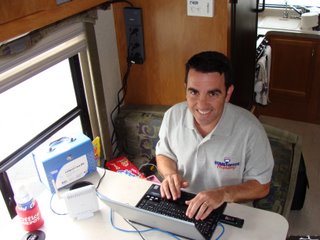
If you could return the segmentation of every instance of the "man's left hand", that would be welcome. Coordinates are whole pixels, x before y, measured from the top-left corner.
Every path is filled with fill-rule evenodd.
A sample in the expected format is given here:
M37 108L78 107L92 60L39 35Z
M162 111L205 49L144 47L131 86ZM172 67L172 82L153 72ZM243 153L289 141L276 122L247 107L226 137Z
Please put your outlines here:
M196 217L194 218L197 220L203 220L215 209L222 205L224 201L224 194L223 190L219 189L215 189L217 190L204 191L199 193L192 199L185 202L188 206L186 213L186 215L190 218Z

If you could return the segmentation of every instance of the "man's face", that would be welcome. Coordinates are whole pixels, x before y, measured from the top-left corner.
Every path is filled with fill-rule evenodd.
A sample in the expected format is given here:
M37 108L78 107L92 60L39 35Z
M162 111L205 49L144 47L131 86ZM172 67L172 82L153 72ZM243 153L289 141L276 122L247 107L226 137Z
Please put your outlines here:
M224 106L224 103L229 101L233 90L233 85L226 90L225 83L224 75L217 72L211 73L204 73L198 72L194 69L190 69L188 76L186 88L186 95L188 106L193 115L198 130L204 130L208 133L215 127L219 120L222 114Z

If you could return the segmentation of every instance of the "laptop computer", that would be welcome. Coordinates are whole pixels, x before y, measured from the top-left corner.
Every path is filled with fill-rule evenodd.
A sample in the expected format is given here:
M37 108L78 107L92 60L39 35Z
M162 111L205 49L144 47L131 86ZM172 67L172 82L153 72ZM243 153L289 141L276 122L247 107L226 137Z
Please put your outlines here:
M182 191L180 201L171 201L160 198L160 186L156 184L152 184L150 187L142 197L136 206L133 206L116 201L113 200L105 196L98 192L97 194L99 198L113 210L126 219L142 225L154 228L158 228L189 239L210 240L215 229L226 206L226 202L220 207L212 212L204 221L192 219L180 219L173 216L169 216L174 210L176 204L180 210L184 210L183 216L185 214L185 210L188 206L183 203L187 199L193 198L194 194ZM164 201L169 204L169 211L162 211L156 212L153 206L157 206L159 201ZM202 230L202 224L210 224L209 230ZM146 202L146 210L143 206Z

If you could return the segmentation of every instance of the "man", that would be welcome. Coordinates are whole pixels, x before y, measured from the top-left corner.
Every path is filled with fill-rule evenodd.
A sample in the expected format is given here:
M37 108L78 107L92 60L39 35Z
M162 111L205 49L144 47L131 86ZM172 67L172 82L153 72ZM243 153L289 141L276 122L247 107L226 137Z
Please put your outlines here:
M190 58L186 65L186 76L185 81L187 102L179 103L169 109L165 114L159 133L160 139L156 147L156 159L159 172L163 175L164 179L161 184L161 197L176 199L180 197L180 189L185 188L189 191L197 193L196 197L186 202L188 206L186 213L188 217L204 220L212 211L224 202L243 202L265 197L268 193L273 167L273 158L269 142L263 127L252 113L229 103L230 98L234 89L230 63L227 57L217 52L202 52Z

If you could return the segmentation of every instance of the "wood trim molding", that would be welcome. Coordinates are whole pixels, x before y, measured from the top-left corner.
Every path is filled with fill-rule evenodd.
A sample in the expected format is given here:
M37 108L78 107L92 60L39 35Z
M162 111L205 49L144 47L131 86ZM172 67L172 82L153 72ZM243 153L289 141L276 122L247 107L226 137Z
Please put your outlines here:
M58 21L79 13L95 7L107 1L105 0L73 0L70 2L59 5L55 4L55 0L48 0L47 5L45 10L41 10L30 15L23 17L1 24L0 25L0 42L6 41L15 37L43 27L51 24ZM8 11L11 12L16 10L14 9L4 9L4 11ZM27 10L26 14L30 13ZM6 8L6 6L0 6L2 7ZM25 0L23 1L29 1Z

